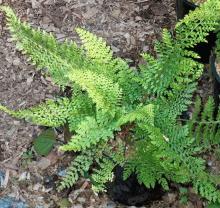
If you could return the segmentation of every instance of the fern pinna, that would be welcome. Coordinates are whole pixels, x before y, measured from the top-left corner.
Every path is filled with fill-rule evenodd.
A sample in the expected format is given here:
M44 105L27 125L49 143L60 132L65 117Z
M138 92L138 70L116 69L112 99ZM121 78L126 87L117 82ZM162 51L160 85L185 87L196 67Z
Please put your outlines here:
M162 40L155 43L156 58L146 53L142 55L147 64L139 66L139 70L134 70L129 67L128 63L120 58L114 58L113 53L103 40L88 32L83 29L77 28L77 32L82 41L81 47L71 41L60 43L55 40L54 36L38 29L33 29L26 23L22 23L16 16L10 8L4 6L0 7L7 17L7 24L18 49L31 58L32 62L40 69L44 69L47 74L51 76L54 82L62 88L70 86L73 92L70 97L51 100L30 109L12 111L0 105L0 110L18 118L23 118L36 124L54 127L68 125L73 135L68 143L59 148L64 151L74 151L78 153L69 168L66 175L58 188L60 190L72 186L84 173L89 171L95 162L96 167L90 177L93 184L93 189L97 192L105 190L105 183L112 179L115 166L119 165L124 167L124 179L135 172L139 181L147 187L154 187L156 182L160 183L165 190L169 188L168 180L180 183L192 182L196 191L206 198L211 201L220 201L220 193L206 171L204 161L196 155L201 149L194 137L190 132L188 126L179 122L178 118L191 102L192 96L196 88L197 81L202 72L203 66L197 61L198 55L189 49L205 39L209 32L214 30L220 21L220 0L209 0L176 24L173 34L164 28L162 35ZM131 134L122 138L118 134L126 125L130 127Z

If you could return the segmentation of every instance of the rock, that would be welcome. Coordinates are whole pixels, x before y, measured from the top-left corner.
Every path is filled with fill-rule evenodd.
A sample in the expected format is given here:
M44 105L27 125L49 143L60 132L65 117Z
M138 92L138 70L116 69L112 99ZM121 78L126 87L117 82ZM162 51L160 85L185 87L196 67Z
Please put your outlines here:
M5 173L4 172L0 170L0 187L3 187L5 177Z
M207 163L210 168L213 164L213 162L212 161L208 161L208 163Z
M39 2L35 0L31 0L32 7L33 9L37 9L40 5L40 2Z
M77 200L79 203L84 204L86 201L86 199L82 197L78 197Z
M15 58L13 61L13 65L15 66L19 66L20 64L20 59L19 58Z
M119 9L115 9L115 11L114 9L112 13L111 13L114 18L119 18L120 13L121 15L121 10Z
M42 169L43 170L47 169L51 164L51 161L48 159L44 157L40 158L42 159L37 163L38 168Z
M61 33L58 33L56 36L58 40L61 40L66 38L66 35Z
M112 51L116 53L120 51L120 49L116 48L118 47L112 46L111 47Z
M18 181L29 180L30 180L30 173L28 172L24 172L20 174Z
M57 174L58 176L63 177L66 175L66 169L62 170L59 170Z
M18 208L28 208L28 206L25 202L18 200L14 199L16 198L8 197L3 197L5 198L0 198L0 207L3 208L11 208L9 207Z
M135 19L135 21L142 21L142 17L138 16L136 16Z
M28 86L32 84L31 83L33 82L33 77L28 77L26 82Z
M77 204L72 207L76 208L82 208L84 207L80 204Z
M149 45L148 47L147 45L143 47L143 52L145 52L149 51Z
M171 204L176 201L177 195L174 193L167 193L163 198L163 200L169 203L170 204Z
M48 0L44 2L44 5L53 5L54 4L54 0Z
M42 189L42 185L39 183L35 184L34 183L33 189L34 191L38 191L41 187Z
M115 203L112 201L108 201L110 202L107 202L106 208L116 208L117 207Z
M186 208L194 208L195 206L191 203L193 202L188 202L186 206Z

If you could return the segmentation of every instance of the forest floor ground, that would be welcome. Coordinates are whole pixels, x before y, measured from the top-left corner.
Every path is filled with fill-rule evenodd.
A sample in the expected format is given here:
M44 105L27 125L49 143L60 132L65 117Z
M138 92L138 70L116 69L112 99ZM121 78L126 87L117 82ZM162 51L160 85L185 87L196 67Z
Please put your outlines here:
M82 27L104 38L112 48L115 54L129 60L132 65L137 65L140 61L140 53L144 51L153 52L153 42L160 37L161 28L172 28L176 22L175 5L175 0L0 0L0 3L10 5L16 12L19 17L24 21L28 21L32 26L41 28L54 34L61 42L66 38L78 41L74 28L78 27ZM59 174L69 161L69 156L59 154L56 147L47 157L40 157L31 155L33 138L43 130L43 127L35 126L23 121L14 119L0 111L0 173L4 174L4 187L0 188L0 198L7 196L11 196L24 201L32 208L50 208L61 207L62 199L66 199L70 200L73 208L103 208L126 207L118 204L110 200L106 194L102 194L98 196L94 195L90 190L90 184L86 181L82 180L71 190L65 191L59 195L55 189L57 180L59 180ZM46 99L52 98L60 93L59 88L53 85L50 79L44 76L32 66L22 54L16 51L14 42L12 42L10 35L6 29L4 16L0 13L0 103L13 109L26 108L40 103ZM202 202L193 193L187 205L180 205L177 192L172 191L164 195L161 201L141 207L162 208L174 207L197 208L203 208Z

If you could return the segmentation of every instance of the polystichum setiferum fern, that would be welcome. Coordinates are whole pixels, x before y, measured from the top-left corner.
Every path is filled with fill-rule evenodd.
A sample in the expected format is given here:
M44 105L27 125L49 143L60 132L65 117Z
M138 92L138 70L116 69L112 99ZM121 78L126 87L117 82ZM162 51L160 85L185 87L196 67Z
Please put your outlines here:
M146 54L142 54L146 64L140 66L138 70L132 70L125 61L119 58L114 58L113 53L102 39L82 29L75 29L82 41L82 47L71 41L60 43L56 41L53 35L31 28L27 23L23 23L18 19L10 8L4 6L0 7L6 14L8 28L17 44L17 48L30 57L33 63L39 68L47 69L46 73L52 77L54 83L62 87L70 86L73 92L71 97L52 100L30 109L13 111L1 106L0 110L18 118L24 118L36 124L55 127L67 124L73 136L68 143L60 147L61 150L78 152L78 156L72 162L66 175L58 188L60 190L73 185L86 172L91 169L92 164L97 164L91 176L94 191L103 191L107 181L112 179L114 166L121 165L125 169L124 178L135 172L140 183L144 183L146 187L154 187L156 182L160 183L164 189L169 189L168 180L180 183L192 182L196 191L206 198L211 201L220 201L220 193L206 171L204 161L195 154L201 149L196 145L194 137L189 134L188 125L184 125L179 122L178 118L191 102L192 96L196 88L198 79L202 72L203 66L195 60L199 56L191 50L197 43L204 41L209 32L215 30L220 18L220 0L209 0L176 24L173 34L164 28L161 41L156 42L155 48L157 57ZM132 138L117 136L121 128L129 124L132 128Z
M219 62L220 64L220 26L219 26L217 34L217 38L216 43L215 52L218 64Z

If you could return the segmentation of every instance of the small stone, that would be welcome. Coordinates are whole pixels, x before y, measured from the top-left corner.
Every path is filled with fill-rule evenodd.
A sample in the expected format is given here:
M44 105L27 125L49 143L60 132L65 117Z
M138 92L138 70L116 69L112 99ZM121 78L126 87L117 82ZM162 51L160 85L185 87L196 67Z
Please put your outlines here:
M38 183L39 184L35 184L33 187L33 190L36 191L38 191L42 186L42 185Z
M32 7L33 9L37 9L40 5L40 3L39 2L35 0L31 0Z
M193 206L192 202L188 202L186 206L186 208L194 208L194 204Z
M80 204L77 204L72 207L76 208L82 208L84 207Z
M86 202L86 199L82 197L78 197L77 200L79 202L83 204Z
M136 16L135 19L137 21L142 21L142 17L138 16Z
M40 169L44 170L48 168L51 164L51 161L48 159L44 157L42 158L41 159L38 163L37 165Z
M18 208L26 208L28 207L27 204L26 204L22 201L16 200L15 198L9 197L3 197L5 198L0 198L0 207L3 208L15 207Z
M54 0L48 0L44 2L44 5L53 5L54 4Z
M144 46L143 48L143 52L145 52L149 51L149 46Z
M115 10L113 10L112 15L113 17L118 18L121 13L121 11L117 9Z
M33 82L33 77L28 77L26 82L28 86L29 85Z
M16 66L20 65L20 59L19 58L15 58L13 61L13 65Z
M20 125L20 121L18 120L16 120L12 122L14 123L12 124L16 125Z
M59 33L56 35L57 39L61 40L59 39L65 39L66 35L61 33Z
M2 187L4 183L5 175L5 173L4 172L0 170L0 187Z
M116 208L116 204L112 201L108 201L110 202L107 202L107 204L106 208Z
M176 199L177 195L174 193L167 193L163 198L163 200L171 204L176 201Z
M61 177L64 177L66 174L66 169L58 171L57 175Z
M116 48L118 47L112 46L111 47L112 51L116 53L120 51L120 49Z
M21 173L21 175L19 177L18 181L29 180L30 178L30 173L26 172L25 172Z
M213 162L212 161L208 161L208 165L210 168L213 164Z

